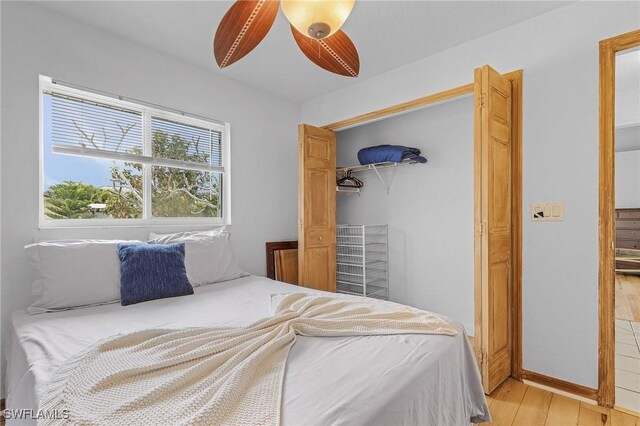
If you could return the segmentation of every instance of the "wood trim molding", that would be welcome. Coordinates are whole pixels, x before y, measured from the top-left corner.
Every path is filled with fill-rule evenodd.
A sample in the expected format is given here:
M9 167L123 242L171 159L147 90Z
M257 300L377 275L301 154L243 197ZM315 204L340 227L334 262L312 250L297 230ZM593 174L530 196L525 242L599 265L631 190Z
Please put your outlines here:
M474 83L470 83L464 85L429 95L413 100L363 114L344 120L322 126L325 129L335 131L351 127L402 113L409 110L424 107L428 105L448 100L468 94L474 93ZM503 75L511 80L522 77L522 70L516 70Z
M522 370L522 379L526 380L551 388L555 389L592 400L597 400L598 396L598 390L593 388L577 384L560 379L535 372L526 370Z
M482 321L482 220L482 129L481 123L482 121L482 109L477 107L481 103L482 93L482 68L477 68L473 70L473 95L474 99L473 118L473 227L474 234L473 241L473 324L474 328L473 337L473 347L481 374L483 366L482 343L483 334Z
M615 401L614 351L615 337L614 323L615 315L615 293L614 289L615 273L615 251L614 247L615 231L615 177L614 173L615 151L614 141L615 115L615 57L617 52L640 46L640 30L637 30L601 41L599 47L599 222L599 272L598 283L599 303L598 310L599 332L598 365L598 404L612 408Z
M615 339L614 333L615 299L614 289L615 271L613 263L615 258L613 248L615 232L614 216L615 202L613 195L615 182L614 171L614 102L615 52L607 41L600 43L599 88L599 236L599 248L599 339L598 356L599 360L598 373L598 404L610 407L613 406L615 397L614 368L614 346L607 344Z
M482 268L477 266L482 264L482 210L481 201L482 195L481 168L482 160L481 137L481 108L476 107L481 103L481 67L474 69L474 115L473 119L474 123L474 177L473 181L474 187L474 351L479 368L482 369L483 365L483 358L482 349L483 345L482 308Z
M506 75L512 83L512 296L512 373L512 377L518 380L522 380L522 102L523 70L517 70Z
M402 113L409 110L427 106L427 105L447 100L467 94L473 93L473 89L474 83L464 85L437 93L429 95L410 101L367 113L351 118L323 126L323 128L334 131L367 123L375 120Z
M298 249L298 241L282 241L280 242L265 242L266 254L267 277L275 280L275 260L274 251L278 250L289 249Z
M632 31L626 33L603 40L599 43L602 45L608 45L615 53L633 48L640 46L640 29Z

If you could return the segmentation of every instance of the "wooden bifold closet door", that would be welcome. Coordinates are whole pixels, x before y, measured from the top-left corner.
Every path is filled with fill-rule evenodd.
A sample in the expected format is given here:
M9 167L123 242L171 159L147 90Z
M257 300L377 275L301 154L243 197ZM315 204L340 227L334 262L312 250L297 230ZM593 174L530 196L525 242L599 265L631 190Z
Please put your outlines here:
M511 188L512 176L512 82L488 66L475 70L475 92L476 104L475 133L476 173L475 177L476 199L476 279L475 300L476 332L475 337L485 392L489 393L511 375L512 355L512 272L512 192Z
M334 131L332 131L301 124L298 131L299 143L299 183L298 280L299 285L310 288L332 292L336 291L336 139Z

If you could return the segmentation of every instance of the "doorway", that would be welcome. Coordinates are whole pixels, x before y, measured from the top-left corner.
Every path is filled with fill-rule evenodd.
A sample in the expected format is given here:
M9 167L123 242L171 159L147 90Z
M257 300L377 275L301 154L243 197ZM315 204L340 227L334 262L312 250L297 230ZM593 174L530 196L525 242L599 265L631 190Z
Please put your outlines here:
M615 157L615 260L615 402L617 406L640 413L640 48L636 48L619 52L616 56L615 73Z
M636 31L602 41L600 45L600 124L599 245L599 329L599 384L598 399L600 404L640 412L640 101L640 31Z

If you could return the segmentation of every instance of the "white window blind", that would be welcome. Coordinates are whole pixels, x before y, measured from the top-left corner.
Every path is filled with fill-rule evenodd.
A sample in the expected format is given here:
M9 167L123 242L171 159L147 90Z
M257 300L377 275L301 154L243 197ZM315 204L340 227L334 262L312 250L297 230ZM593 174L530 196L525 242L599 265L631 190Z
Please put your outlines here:
M142 154L143 145L142 130L142 113L110 106L55 93L49 92L51 99L51 127L54 146L59 147L99 150L110 153L131 153L137 151Z
M160 159L171 160L182 160L185 151L191 162L208 165L213 168L222 166L222 132L220 131L191 125L187 125L166 119L157 117L151 117L151 132L159 137L167 137L172 139L172 142L166 150L159 151L156 145L153 146L152 156L160 161Z
M210 172L224 173L222 162L222 126L215 125L208 127L155 116L153 111L129 109L107 103L77 97L51 90L44 90L44 96L51 96L51 134L53 145L53 152L60 154L76 155L125 161L129 162ZM151 141L145 141L144 135L155 137L165 135L174 142L173 147L161 152L154 152ZM185 152L181 149L184 144L188 145L188 155L177 156L176 152Z

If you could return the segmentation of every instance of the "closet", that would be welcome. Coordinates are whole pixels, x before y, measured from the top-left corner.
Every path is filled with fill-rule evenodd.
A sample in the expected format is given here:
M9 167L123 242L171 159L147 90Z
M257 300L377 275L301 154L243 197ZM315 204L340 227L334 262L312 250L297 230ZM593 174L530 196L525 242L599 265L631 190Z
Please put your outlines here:
M389 295L391 300L442 313L461 322L473 334L474 325L473 274L474 249L473 206L473 98L470 94L447 102L336 132L337 144L337 162L339 170L354 170L354 176L365 183L359 194L338 192L336 210L338 254L338 269L337 292L342 292L340 275L340 233L341 225L388 225L388 244L380 244L373 236L363 243L372 254L365 258L369 271L364 278L373 282L389 270ZM417 163L406 158L404 162L359 166L358 152L386 144L396 144L420 150L420 156L429 160L425 163ZM370 262L371 255L384 257ZM388 264L382 264L388 254Z
M475 70L473 83L320 128L307 125L299 126L299 228L298 275L300 286L336 292L337 240L337 197L352 197L353 203L358 203L358 194L336 194L336 154L343 132L338 130L371 124L405 112L409 114L429 105L445 101L455 103L467 101L469 126L467 146L469 158L470 178L466 203L470 249L462 261L470 270L469 277L474 309L473 325L468 331L473 334L476 353L481 368L485 389L488 394L510 375L518 378L521 373L520 304L520 250L521 209L520 183L521 71L503 75L486 66ZM442 214L442 220L434 219L415 227L419 236L429 238L428 226L455 228ZM411 169L435 167L437 159L424 150L430 162L394 170L396 176ZM391 176L382 176L377 184L392 194L397 188ZM442 255L455 261L457 252L443 242ZM390 271L413 266L390 258ZM365 191L376 183L374 178L365 180ZM392 278L388 283L392 301L395 289ZM446 198L447 185L440 185L441 196ZM404 303L411 304L412 295L406 293ZM389 240L394 238L394 228L389 226ZM402 141L389 140L385 143L405 145ZM456 304L454 296L441 300ZM380 197L380 209L384 209L385 197ZM441 286L447 286L446 280L442 280ZM412 259L415 266L420 259ZM368 174L380 172L375 169Z

